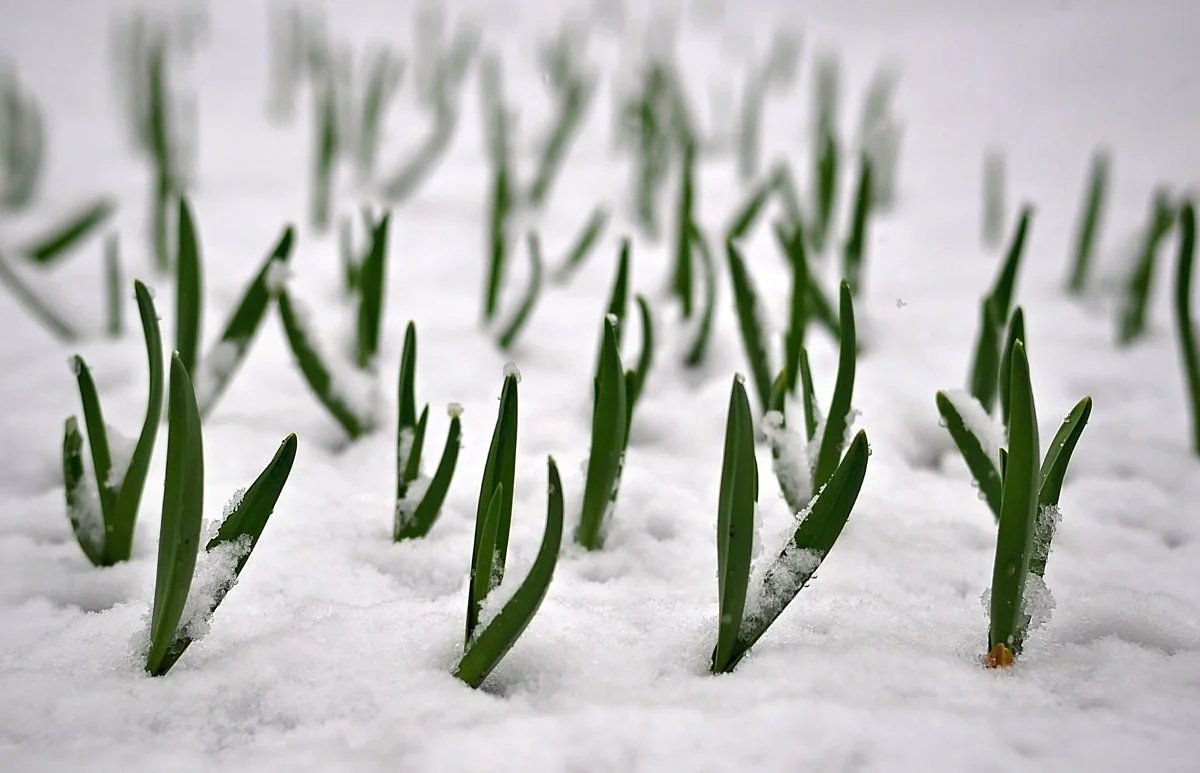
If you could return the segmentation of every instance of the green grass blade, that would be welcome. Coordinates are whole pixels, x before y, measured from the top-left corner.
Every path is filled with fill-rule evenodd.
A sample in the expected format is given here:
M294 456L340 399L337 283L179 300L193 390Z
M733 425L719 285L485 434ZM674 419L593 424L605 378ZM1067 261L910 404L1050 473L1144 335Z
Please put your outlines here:
M389 242L390 212L385 211L372 231L369 249L360 268L358 289L360 293L357 320L357 364L360 369L367 370L373 368L379 349L386 285L386 266Z
M398 434L405 429L415 430L417 421L415 389L415 381L417 346L417 339L414 321L409 321L406 330L400 363L398 383Z
M361 438L371 427L367 419L358 415L355 409L340 396L331 373L318 352L309 332L297 313L289 291L285 287L277 291L276 300L281 322L290 348L300 370L312 392L352 439Z
M112 530L106 534L108 556L114 562L127 560L131 554L135 525L163 410L164 378L163 348L157 313L149 290L139 281L135 280L135 295L144 336L147 355L149 391L146 416L113 505Z
M936 405L945 427L953 440L988 506L997 520L1000 516L1001 510L1002 481L997 463L985 447L982 440L972 432L961 410L948 393L940 391L936 395Z
M624 450L628 417L625 373L622 366L617 338L617 323L612 315L607 315L604 322L600 361L596 376L597 389L592 422L591 446L588 461L580 522L575 537L577 542L588 550L596 550L602 547L605 518L615 499L617 482Z
M863 152L860 162L861 168L857 188L849 235L843 250L843 275L850 286L852 293L856 297L860 295L862 275L867 236L867 225L873 198L872 164L868 155Z
M458 125L458 109L444 99L436 107L434 122L427 137L381 186L381 195L390 206L397 206L414 194L429 177L443 158L451 143Z
M624 237L621 242L618 259L618 265L608 304L607 313L616 317L617 321L617 343L621 344L621 326L626 317L629 300L629 270L631 251L631 241L628 237Z
M178 205L176 270L177 274L176 297L176 350L189 374L195 374L198 359L202 314L202 273L200 252L191 208L186 197L180 197Z
M816 435L818 423L817 406L813 379L806 347L801 347L799 355L800 383L800 395L804 414L806 438L811 443Z
M815 250L819 253L823 251L829 239L834 215L838 184L839 162L839 142L831 129L821 130L816 163L816 188L814 217L808 232Z
M37 295L13 269L4 255L0 252L0 284L4 285L21 305L49 332L61 342L70 342L78 339L79 335L74 326Z
M1058 519L1057 508L1062 486L1070 459L1090 415L1092 404L1091 397L1085 397L1075 406L1062 425L1051 443L1041 467L1038 500L1038 515L1034 526L1033 545L1029 568L1030 573L1038 577L1044 577L1047 562Z
M581 267L593 250L606 228L611 216L611 212L609 208L603 205L597 205L590 215L572 246L568 251L565 259L553 276L553 282L564 283L577 269Z
M706 238L695 223L690 226L692 234L690 240L697 252L704 279L704 305L700 313L700 320L692 343L683 363L689 367L699 367L704 361L711 335L715 312L717 286L715 261Z
M635 369L628 372L633 375L630 380L631 390L627 390L627 404L628 424L631 424L634 407L641 396L647 378L652 366L655 353L653 319L649 304L646 298L640 293L635 295L635 301L638 308L641 328L641 340L642 344Z
M114 523L115 514L113 507L115 499L115 487L110 484L112 462L106 426L95 384L88 367L82 357L75 355L71 361L76 377L92 460L93 471L96 477L99 499L105 523L105 536L106 544L110 540L113 532L118 528Z
M1017 341L1012 352L1011 414L1008 429L1008 461L1004 478L1002 500L990 599L989 660L1001 663L1021 653L1027 621L1022 603L1028 572L1038 508L1039 444L1037 422L1028 364L1023 345Z
M82 241L95 229L108 219L115 209L114 201L105 198L89 203L79 211L72 214L62 222L57 224L46 233L35 239L25 252L35 264L46 266L53 263Z
M1025 336L1024 315L1021 307L1017 305L1009 321L1008 331L1004 347L1001 351L1008 354L1001 359L998 385L1002 419L1004 426L1008 425L1010 406L1010 386L1011 354L1014 342L1019 340L1027 347Z
M772 379L768 352L761 320L761 304L754 288L741 253L732 241L726 241L726 248L729 270L742 341L759 405L763 410L768 405Z
M792 273L788 328L785 334L785 369L789 382L788 391L795 392L799 376L799 353L805 344L806 330L808 318L808 301L810 280L807 253L801 228L794 228L789 235L787 228L781 223L776 222L773 229L777 241L787 257Z
M754 443L754 424L742 377L738 374L733 381L727 417L717 519L719 610L717 640L710 662L711 673L723 673L730 670L744 613L753 551L755 513L758 496L758 474Z
M200 420L187 370L177 352L172 356L170 376L166 470L149 650L145 668L152 676L160 676L169 669L168 653L174 641L192 582L198 554L203 505L203 453Z
M984 156L983 183L982 239L985 246L989 248L998 247L1003 236L1003 222L1005 218L1006 190L1006 156L1000 148L988 148Z
M488 224L489 254L490 259L487 274L484 313L484 322L491 322L497 313L500 293L502 286L508 251L508 224L511 207L511 186L506 160L500 159L494 174Z
M316 75L317 83L314 93L315 98L314 115L316 122L314 137L315 141L313 169L309 205L310 225L316 233L324 233L330 226L331 199L335 165L341 141L337 129L337 96L335 92L335 76L330 67L325 67L323 72Z
M479 606L487 592L501 581L506 560L515 480L516 445L518 434L518 388L519 375L514 368L506 368L505 377L495 426L485 465L477 508L473 546L471 583L468 604L465 641L470 642L478 621ZM495 507L494 519L488 514Z
M455 469L461 445L462 432L461 428L460 409L453 405L450 410L451 421L444 450L436 470L422 498L410 515L400 523L399 518L394 533L394 540L413 539L426 536L434 524L444 504Z
M1175 216L1167 190L1160 189L1155 192L1152 208L1151 221L1147 228L1141 254L1127 282L1118 321L1118 344L1127 346L1144 334L1155 272L1158 261L1158 252L1162 241L1172 225Z
M1074 407L1066 418L1048 447L1040 468L1039 481L1039 507L1057 506L1068 466L1076 446L1089 419L1092 408L1092 397L1084 397Z
M218 532L205 546L206 553L226 544L234 544L237 557L229 580L212 589L212 597L206 601L205 620L209 619L232 588L258 542L290 474L296 453L296 435L290 434L282 443L270 463L242 495L240 500L218 528ZM161 673L165 673L179 660L193 641L192 637L186 629L178 629L160 667Z
M773 174L763 178L751 191L742 205L735 213L725 231L727 241L737 241L745 237L758 221L771 195L777 188L777 176Z
M289 224L245 291L227 322L217 344L200 363L204 377L198 397L202 419L207 417L225 391L244 360L266 316L272 295L270 287L271 275L277 261L282 265L288 264L294 243L294 229Z
M86 501L87 492L82 448L83 438L79 430L78 420L72 415L65 421L62 454L64 487L68 518L77 541L89 561L96 567L109 565L106 554L102 529L97 533L92 522L99 514L91 512L92 503Z
M512 647L537 612L551 582L556 565L563 534L564 511L561 482L554 459L550 457L548 461L548 492L547 523L542 542L529 573L510 599L492 620L468 646L454 674L472 687L478 687L501 659Z
M694 208L694 167L695 151L693 146L685 144L681 149L681 162L680 185L675 226L674 265L671 283L671 291L680 302L683 319L690 319L692 315L694 294L693 255L691 240Z
M988 295L982 299L980 325L968 382L968 388L972 396L990 413L994 408L998 391L1001 360L1001 343L1000 339L1004 324L998 310L997 302L994 296Z
M1093 155L1090 168L1087 196L1085 202L1074 244L1074 257L1067 286L1068 292L1074 295L1080 295L1085 288L1095 247L1096 238L1106 202L1109 176L1110 157L1106 150L1098 150Z
M540 241L536 233L531 231L527 236L527 248L530 264L530 273L526 292L516 312L499 337L498 342L501 349L506 350L510 349L529 319L539 297L542 285L543 262Z
M1192 279L1195 253L1196 216L1193 202L1189 200L1184 202L1179 214L1180 239L1179 254L1175 279L1175 299L1174 310L1180 350L1191 409L1192 433L1192 449L1195 454L1200 455L1200 350L1197 346L1196 331L1191 312Z
M804 219L799 197L790 166L785 162L781 162L776 165L773 174L775 189L788 222L792 229L797 229L803 232L804 224Z
M1016 282L1027 239L1030 221L1033 213L1033 207L1027 204L1022 207L1017 226L1000 272L989 295L996 300L996 310L1002 326L1006 323L1013 303Z
M290 475L296 455L298 443L296 435L292 433L285 437L271 461L244 493L238 503L220 525L217 532L207 544L205 550L210 551L224 543L236 541L246 536L250 538L249 548L239 560L235 569L235 576L240 572L254 547L257 543Z
M840 290L840 326L842 334L839 343L839 363L830 409L827 415L813 475L813 490L818 491L834 473L840 462L850 421L851 403L856 369L857 345L852 295L848 283L843 280Z
M595 78L575 76L570 78L560 95L558 116L553 129L542 148L535 174L529 193L530 204L537 209L543 204L560 170L571 141L576 135L596 90Z
M397 499L403 499L407 494L408 486L420 476L423 453L423 449L428 423L429 407L427 403L421 413L411 437L411 444L407 451L403 466L398 468L398 484Z
M110 337L118 338L123 335L123 299L122 290L123 282L119 253L118 237L115 233L106 238L104 248L106 288L106 328Z
M810 272L810 278L807 285L806 304L810 320L814 321L826 330L829 335L835 339L840 339L841 333L839 326L839 315L835 310L832 303L818 283L813 279Z
M814 497L791 539L765 573L757 613L743 623L728 669L733 669L812 578L840 536L857 501L866 473L870 451L866 434L860 430L851 442L845 456L823 489Z

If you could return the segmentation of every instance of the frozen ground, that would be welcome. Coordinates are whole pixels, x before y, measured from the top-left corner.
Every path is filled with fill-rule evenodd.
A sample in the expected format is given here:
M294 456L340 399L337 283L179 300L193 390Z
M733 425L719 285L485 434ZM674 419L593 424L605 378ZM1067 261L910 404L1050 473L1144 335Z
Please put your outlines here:
M0 374L0 769L7 771L727 771L1195 771L1200 751L1200 464L1189 452L1183 389L1162 280L1148 340L1127 352L1114 349L1114 316L1102 293L1073 304L1059 292L1091 147L1104 142L1114 150L1115 176L1099 279L1119 275L1124 244L1144 218L1153 184L1193 185L1200 162L1200 64L1193 47L1200 11L1187 2L813 2L785 17L805 34L800 90L768 103L767 154L786 151L803 174L813 50L836 48L846 64L843 127L853 126L868 76L889 57L904 66L895 112L906 122L899 207L874 227L861 318L868 334L854 399L874 449L864 489L846 532L818 574L733 676L707 674L716 616L714 521L729 376L745 367L724 281L711 363L699 376L679 367L680 330L666 301L656 304L662 347L637 418L612 535L604 552L588 556L568 545L540 614L482 690L472 691L449 675L460 650L473 513L505 359L478 329L487 176L473 79L450 158L415 199L394 214L383 387L390 396L405 322L415 319L421 336L417 399L433 403L430 435L441 443L446 402L465 404L465 446L446 511L427 540L395 546L390 538L394 405L382 431L348 447L295 371L274 318L205 429L208 513L256 475L287 431L300 435L297 465L262 542L204 638L165 679L145 677L133 649L152 595L163 448L160 438L131 564L93 570L73 541L63 509L58 452L63 418L79 408L65 348L54 343L6 296L0 297ZM1021 199L1038 207L1018 296L1027 313L1032 369L1044 439L1084 393L1096 402L1063 495L1064 518L1046 576L1058 606L1010 672L981 669L987 622L979 597L990 582L995 526L936 420L934 390L963 386L981 296L997 263L979 244L981 159L990 142L1009 151L1010 216ZM286 219L303 221L309 158L308 111L290 128L266 123L266 6L213 1L211 39L186 78L198 88L199 177L193 197L207 264L208 339ZM47 109L51 158L41 213L99 191L121 196L120 226L132 272L156 286L163 320L172 320L170 283L152 273L142 242L147 172L121 134L105 47L110 2L5 3L0 46ZM523 371L514 547L517 573L531 560L545 521L545 454L561 463L571 506L580 499L594 349L623 219L576 281L545 296L514 358ZM556 257L592 205L627 197L627 163L609 155L609 78L541 223L544 242ZM701 97L705 80L740 84L747 50L792 3L728 3L723 21L688 26L679 46ZM547 114L529 43L553 25L552 2L476 2L488 42L505 44L526 146ZM110 422L132 434L144 409L144 360L135 326L124 341L87 340L78 347L94 368ZM329 341L347 317L335 303L336 246L301 228L295 279ZM101 326L100 249L95 241L43 284L83 325ZM382 34L407 47L412 8L384 1L339 3L333 31L358 41ZM701 179L703 222L717 228L740 199L729 157L706 162ZM764 235L749 243L750 265L777 318L786 304L784 267ZM662 302L666 249L635 245L635 287ZM405 123L408 102L394 114L383 158L389 165L421 131ZM813 362L822 396L832 387L833 348L819 335ZM770 527L788 519L763 459L763 508ZM617 59L613 33L596 31L593 50L613 73ZM5 245L36 224L33 220L0 227Z

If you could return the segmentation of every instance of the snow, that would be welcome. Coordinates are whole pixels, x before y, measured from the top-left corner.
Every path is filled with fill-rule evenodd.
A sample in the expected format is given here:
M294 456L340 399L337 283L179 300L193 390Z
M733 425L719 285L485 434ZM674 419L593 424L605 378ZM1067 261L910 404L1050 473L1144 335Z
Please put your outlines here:
M216 343L199 364L194 386L198 404L202 406L209 401L218 385L229 377L238 363L238 358L247 342L234 340L224 340Z
M950 389L944 391L947 398L961 417L966 429L979 440L982 447L999 468L999 449L1007 446L1006 431L999 418L988 414L979 401L964 389Z
M106 434L109 446L110 458L110 470L105 486L111 489L119 489L124 480L137 443L137 439L123 434L113 426L105 424Z
M1121 245L1142 227L1154 185L1197 188L1200 73L1193 40L1200 9L1186 2L963 2L691 3L690 25L672 34L645 22L673 17L683 2L622 3L630 32L590 29L587 55L605 80L537 225L545 245L567 245L597 203L613 206L613 219L595 252L566 285L547 286L516 350L502 354L480 324L489 176L474 71L463 88L461 120L444 162L394 215L379 371L379 429L349 444L298 374L276 318L269 319L204 432L206 500L214 513L228 494L255 479L288 431L300 438L294 470L259 544L202 638L164 678L145 676L135 643L152 602L167 427L160 427L129 564L93 569L71 536L61 485L62 419L79 409L75 380L60 365L76 350L88 360L109 421L137 428L146 404L145 350L132 303L123 339L102 335L103 266L90 239L55 267L39 290L90 328L85 339L60 346L1 291L0 397L0 689L0 770L9 771L613 771L729 770L1194 772L1200 723L1200 464L1188 448L1185 395L1169 306L1174 255L1164 248L1147 337L1125 351L1114 348L1114 299L1103 278L1121 275ZM708 674L717 620L715 517L730 374L747 368L718 248L718 302L707 362L692 370L670 355L689 341L662 289L670 273L670 238L655 245L638 236L627 213L629 159L611 151L613 73L650 39L682 57L697 117L720 114L707 96L739 80L783 17L805 38L796 89L767 97L762 159L790 158L800 191L808 190L807 132L815 51L836 49L844 63L841 129L851 139L869 78L883 60L903 65L890 113L904 128L893 209L871 224L865 287L854 311L874 333L857 366L854 401L874 451L854 515L816 574L731 675ZM1081 396L1096 400L1062 491L1062 517L1045 580L1055 605L1010 670L982 669L988 622L978 597L990 583L996 528L937 421L935 391L963 387L977 330L978 299L992 284L1000 255L980 245L980 160L992 145L1005 149L1010 213L1025 199L1038 207L1019 283L1043 443ZM654 302L661 344L632 428L619 501L603 550L589 553L566 541L540 612L478 692L451 676L461 651L473 521L506 358L523 373L509 578L521 581L545 531L547 454L570 466L587 453L596 342L622 234L634 236L630 288ZM212 0L209 39L170 75L196 97L194 204L205 252L205 324L219 325L285 222L297 225L290 289L309 303L310 325L331 348L346 318L335 233L315 235L305 221L313 126L304 90L292 124L267 121L267 5ZM165 348L172 347L173 292L146 249L148 168L129 148L107 57L110 2L9 3L0 48L43 107L47 126L46 176L36 214L48 218L93 193L113 194L125 276L157 285ZM393 544L396 372L408 319L420 328L421 395L463 406L463 448L443 512L426 539ZM511 55L504 88L522 118L514 130L514 171L527 184L533 143L551 109L532 54L536 36L558 30L559 5L529 0L457 0L446 26L475 17L484 40ZM1061 293L1092 148L1112 147L1114 172L1093 284L1080 302ZM390 41L410 54L412 4L325 3L335 41ZM744 197L731 154L699 159L697 211L712 241ZM741 243L773 329L786 321L790 272L765 227ZM407 78L381 133L380 162L390 170L428 130ZM777 497L765 445L759 452L763 567L795 522ZM824 405L836 377L837 347L814 325L806 342ZM345 180L338 182L335 217L378 202ZM836 255L813 268L833 288ZM570 513L582 482L565 480ZM221 574L207 562L198 590Z

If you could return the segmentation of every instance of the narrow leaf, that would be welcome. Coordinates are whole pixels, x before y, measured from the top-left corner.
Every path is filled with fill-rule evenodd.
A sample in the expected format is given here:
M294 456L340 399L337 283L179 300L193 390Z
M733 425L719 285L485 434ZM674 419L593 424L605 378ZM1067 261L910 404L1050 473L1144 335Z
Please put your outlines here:
M542 282L543 263L540 242L535 232L530 232L527 236L527 248L530 264L530 273L525 295L522 299L516 312L501 334L498 341L501 350L508 350L520 334L531 315L540 294Z
M627 421L627 401L625 376L617 342L617 325L615 319L610 315L605 318L599 368L596 375L597 389L592 422L591 444L587 468L580 523L575 536L578 543L589 550L599 549L603 542L604 520L614 498L615 488L625 444Z
M837 376L829 411L826 419L813 476L813 488L818 491L832 475L839 465L850 421L850 413L856 366L857 346L852 296L848 283L841 282L840 306L840 321L841 337L839 343L839 359Z
M114 202L109 199L99 199L86 205L79 211L72 214L36 239L24 251L34 263L45 266L53 263L82 241L111 215L115 208Z
M176 350L189 374L196 374L202 315L202 274L200 253L191 209L186 197L180 197L178 205L176 271Z
M726 248L730 277L743 345L760 408L765 409L769 400L771 381L771 371L765 339L766 333L762 327L761 305L740 252L732 241L726 241Z
M973 433L958 407L946 392L939 391L936 395L936 406L947 430L958 449L987 504L996 519L1000 517L1002 486L1000 472L992 456L985 448L982 440Z

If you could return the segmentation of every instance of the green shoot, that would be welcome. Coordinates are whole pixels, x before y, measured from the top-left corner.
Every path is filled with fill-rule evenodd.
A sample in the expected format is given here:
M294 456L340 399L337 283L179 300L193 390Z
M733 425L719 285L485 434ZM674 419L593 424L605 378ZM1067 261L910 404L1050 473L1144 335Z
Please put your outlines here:
M389 243L390 221L390 212L385 211L372 229L369 248L358 271L358 282L359 298L357 314L356 363L360 370L373 370L378 353L382 323L386 285L386 267Z
M627 413L625 439L624 444L628 445L634 409L645 388L645 383L653 362L655 348L654 339L653 316L647 299L641 294L636 294L635 299L639 312L642 337L642 346L635 369L626 370L626 399Z
M482 606L488 594L503 581L511 521L515 476L518 411L518 394L519 372L513 364L506 365L497 418L485 465L477 507L469 583L464 645L468 650L477 631ZM556 486L551 491L561 493L561 486Z
M754 425L741 376L734 378L727 423L718 512L718 582L720 605L717 638L710 665L712 673L730 673L813 576L841 534L855 504L865 476L869 454L866 434L860 430L827 483L804 509L798 512L795 531L769 566L752 566L752 543L759 487L754 445ZM753 596L749 591L752 578L756 578Z
M849 235L843 249L843 275L849 283L852 292L857 298L861 293L861 281L867 238L867 225L873 200L873 181L872 164L870 158L864 153L860 160L860 171Z
M535 208L542 207L561 167L570 142L582 124L596 91L596 77L580 70L573 60L571 48L575 42L564 33L556 43L544 49L541 56L543 69L547 74L547 82L553 92L556 113L541 145L536 171L528 193L528 201Z
M568 251L566 256L553 276L553 281L557 283L566 282L574 272L581 267L593 250L606 228L611 216L609 208L603 205L597 205L585 222L577 238Z
M531 231L527 236L526 241L530 264L529 283L525 294L515 313L498 337L498 344L502 350L510 349L530 317L540 294L542 283L543 262L540 244L537 234Z
M55 310L32 289L10 263L4 254L0 252L0 281L28 313L59 341L70 342L80 338L75 326Z
M44 122L39 104L34 96L25 92L14 73L6 71L0 74L0 207L7 210L20 210L26 208L33 199L42 180L44 156Z
M1020 341L1025 345L1024 315L1021 306L1016 306L1009 323L1007 337L1002 351L1009 354L1001 359L999 374L999 396L1001 411L1001 419L1004 426L1008 426L1010 413L1011 355L1014 342Z
M1025 205L1022 209L1016 230L1000 272L991 290L982 300L980 329L968 381L970 392L989 414L994 408L999 384L1001 345L1001 336L1008 324L1018 271L1026 242L1029 224L1033 211L1031 206Z
M983 175L983 209L982 232L983 244L989 249L998 247L1003 237L1003 229L1006 216L1005 212L1006 198L1006 159L1003 151L997 148L991 148L985 153Z
M117 234L113 233L106 238L104 246L106 286L106 305L107 331L110 337L119 339L123 334L123 296L121 290L123 283L120 261L118 239Z
M603 546L605 517L615 504L627 437L628 413L625 372L621 363L617 331L618 321L614 314L605 317L600 360L595 379L595 395L592 423L591 446L588 460L580 523L575 536L578 543L590 551Z
M74 248L110 217L116 206L111 200L105 198L91 202L33 240L30 245L21 250L35 263L41 265L50 265Z
M696 326L695 334L684 361L685 366L692 368L700 366L704 361L712 329L716 305L716 264L706 237L695 223L691 223L689 227L690 231L689 242L698 255L704 281L703 307L701 308L699 322Z
M1161 188L1155 191L1152 206L1151 218L1146 228L1142 250L1127 282L1118 320L1118 345L1127 346L1145 334L1148 308L1159 249L1162 242L1171 229L1176 215L1168 191Z
M180 197L178 207L176 249L176 319L175 328L176 344L175 348L189 374L196 372L202 320L203 298L201 256L191 209L186 197Z
M1192 280L1195 252L1196 215L1194 203L1189 199L1183 202L1179 212L1179 227L1180 231L1179 254L1175 279L1175 320L1191 410L1192 434L1192 451L1200 456L1200 351L1197 346L1196 331L1191 312Z
M726 241L726 250L729 272L742 341L750 369L755 392L762 410L768 405L772 379L761 303L741 253L732 241Z
M833 393L813 471L813 491L820 491L834 473L840 462L851 419L851 402L856 369L857 345L852 295L848 283L843 281L840 288L840 302L839 306L841 335L839 342L839 356L838 369Z
M1077 295L1081 294L1085 288L1093 255L1100 222L1105 207L1111 163L1109 153L1102 149L1094 152L1090 167L1087 194L1075 238L1073 263L1067 285L1067 290L1070 294Z
M990 668L1008 666L1021 651L1027 631L1028 618L1025 614L1024 598L1034 540L1035 525L1038 518L1039 441L1036 414L1030 381L1028 362L1021 341L1016 341L1012 350L1012 404L1008 432L1008 443L991 591L987 664Z
M693 307L693 278L692 257L693 249L691 241L694 219L694 180L695 150L693 146L685 144L681 149L681 167L678 203L676 211L674 252L675 256L671 287L672 294L680 301L683 319L691 319Z
M332 188L334 180L334 172L339 149L344 140L339 134L337 115L338 104L337 81L331 67L325 67L314 86L314 117L315 121L313 167L309 206L309 223L315 233L324 233L330 226Z
M358 131L355 141L355 161L360 179L368 179L376 166L382 123L388 106L394 98L402 80L405 69L404 61L389 47L384 44L367 53L366 75L362 93Z
M832 53L825 53L819 58L814 83L814 107L815 119L813 140L812 195L813 210L807 233L814 251L818 253L823 252L829 240L834 219L839 179L839 162L840 144L837 137L837 120L840 97L840 62Z
M418 420L415 396L416 349L417 345L415 324L410 321L407 328L401 359L398 390L399 398L399 414L397 436L397 482L393 531L393 541L424 537L433 526L443 506L456 465L461 443L461 406L453 403L448 407L450 425L444 450L432 480L421 473L421 460L427 424L429 405L425 405Z
M160 418L163 412L163 370L161 336L157 315L150 292L140 281L134 281L135 293L144 334L149 370L149 394L146 416L136 443L117 437L104 421L96 388L86 363L76 354L72 362L78 384L91 454L94 485L85 480L82 453L82 440L77 419L73 416L66 421L63 450L65 487L69 519L78 542L88 558L95 566L108 566L130 559L134 530Z
M790 83L795 77L796 64L799 54L799 41L795 36L787 32L775 34L765 61L760 65L751 64L748 68L742 94L738 154L738 171L740 180L745 183L753 179L758 173L762 117L765 99L769 90Z
M548 457L548 490L547 523L542 542L529 573L506 603L486 622L480 621L480 629L475 637L469 640L455 673L457 677L472 687L478 687L516 642L538 610L552 579L563 534L564 513L561 480L553 457ZM488 516L499 518L499 506ZM487 603L486 595L480 603Z
M203 445L200 418L190 380L179 355L172 356L169 396L167 454L155 590L145 670L153 676L164 676L205 629L212 614L235 583L262 533L289 476L296 455L296 435L286 437L271 462L248 489L242 493L205 546L204 562L216 571L215 581L193 588L201 541L204 485Z
M778 245L792 269L792 292L790 304L789 329L785 343L789 360L789 377L794 380L789 389L794 392L796 373L794 359L798 344L804 340L809 320L815 321L835 339L840 337L838 315L819 283L815 280L808 266L809 261L802 224L798 222L789 228L778 222L773 230Z
M271 288L280 271L285 270L291 255L294 242L294 227L288 225L253 279L244 291L239 302L229 318L219 339L202 359L194 381L201 417L206 418L211 412L245 359L266 315L272 296Z
M878 211L888 211L894 206L897 193L896 175L901 142L903 138L903 126L892 114L892 101L900 73L895 67L884 67L876 71L866 91L859 130L859 148L870 160L872 173L871 206Z
M498 82L484 91L495 104L491 106L486 120L494 166L488 222L489 263L487 272L484 305L484 320L487 324L493 321L498 310L499 300L508 253L509 225L513 204L513 193L510 175L508 138L508 114L499 95ZM492 73L489 79L498 81L499 75L494 66L485 69L484 73Z

